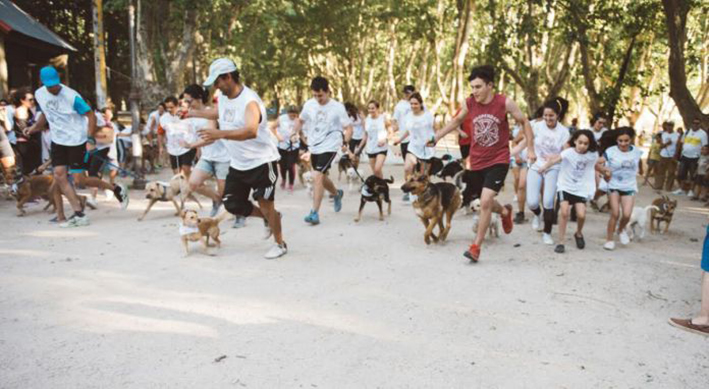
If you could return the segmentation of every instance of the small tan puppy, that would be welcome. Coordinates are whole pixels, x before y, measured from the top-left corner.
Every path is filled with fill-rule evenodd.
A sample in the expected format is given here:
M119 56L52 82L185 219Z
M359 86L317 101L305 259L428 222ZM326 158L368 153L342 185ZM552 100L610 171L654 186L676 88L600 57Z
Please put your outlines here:
M216 244L216 248L220 247L219 233L220 235L219 223L228 217L230 214L225 212L215 218L199 218L197 211L191 210L183 210L180 214L181 219L180 228L180 235L185 251L185 256L190 255L188 242L192 242L201 241L205 254L210 255L209 248L210 246L209 241L210 237Z
M175 207L176 211L175 216L179 216L182 209L183 198L182 200L181 193L187 193L188 182L183 173L176 174L178 175L173 176L169 183L157 182L150 182L146 184L146 198L150 200L150 201L146 209L138 219L138 221L142 221L154 204L158 202L164 202L171 201ZM200 209L202 209L202 205L193 194L188 194L187 198L197 203Z

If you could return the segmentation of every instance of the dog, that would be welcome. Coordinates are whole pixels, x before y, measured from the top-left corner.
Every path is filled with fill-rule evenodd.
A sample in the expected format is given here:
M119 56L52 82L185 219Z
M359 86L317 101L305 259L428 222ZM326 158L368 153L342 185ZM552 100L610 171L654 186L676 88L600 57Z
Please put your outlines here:
M464 170L464 168L462 160L452 160L445 165L437 176L447 182L447 178L455 178L456 175Z
M492 213L487 233L489 237L499 238L500 235L501 223L499 214L495 213ZM475 213L473 220L473 232L477 233L479 225L479 213L481 206L480 199L476 199L472 201L470 209Z
M412 204L416 213L426 228L424 235L424 242L430 245L432 238L434 242L445 241L450 230L452 217L460 207L462 201L459 189L453 183L440 182L435 184L430 182L428 175L423 174L414 174L401 186L402 192L414 194L418 197ZM433 235L433 230L437 224L439 227L439 236ZM444 226L444 217L447 221L447 226Z
M150 200L147 207L143 213L137 220L141 222L155 203L171 201L176 209L175 217L181 214L184 204L181 193L188 193L187 180L182 172L172 177L169 183L153 181L146 184L146 198ZM187 199L194 201L202 210L202 205L192 193L187 195Z
M651 206L641 207L637 206L633 208L630 219L628 223L629 228L626 229L631 239L635 239L636 236L640 240L644 239L646 232L646 227L648 219L648 214L650 210L654 210L659 211L660 209L654 205L649 205Z
M652 206L657 207L650 210L650 230L653 234L659 231L661 223L665 222L666 224L662 234L667 233L675 210L677 206L677 200L670 200L668 196L664 196L656 199L652 202Z
M382 208L382 201L386 202L388 206L387 215L391 215L391 202L389 194L389 188L388 184L395 182L392 176L387 180L378 177L374 175L370 175L364 182L364 184L361 190L361 200L358 214L354 221L357 222L361 219L363 209L367 201L368 202L376 202L379 210L379 220L384 220L384 216Z
M188 242L192 242L201 241L205 254L210 255L209 250L210 245L209 241L210 237L215 243L217 248L220 248L221 241L219 239L220 230L219 223L231 215L227 212L224 212L216 218L200 218L195 210L184 210L180 212L181 223L180 226L180 235L185 251L185 256L190 255Z
M473 188L469 183L466 170L462 170L454 176L453 181L458 189L460 190L463 198L461 207L464 209L466 215L473 213L471 205L473 200L475 200L475 196L473 193Z
M39 175L21 176L15 180L11 192L15 197L17 201L17 208L18 212L17 216L23 216L27 213L24 209L24 205L31 200L40 198L46 200L48 204L42 209L46 211L51 207L51 213L56 212L56 206L54 198L54 191L59 190L56 186L52 175ZM88 205L90 209L96 209L92 204L87 202L87 197L83 195L77 194L82 210Z
M142 147L142 169L145 174L155 174L155 164L158 159L158 151L156 146L152 144L146 139L144 139Z
M338 181L341 181L342 174L345 173L348 186L348 190L352 191L354 182L359 178L359 173L358 175L357 169L359 162L360 157L356 155L352 157L348 154L343 154L338 163Z

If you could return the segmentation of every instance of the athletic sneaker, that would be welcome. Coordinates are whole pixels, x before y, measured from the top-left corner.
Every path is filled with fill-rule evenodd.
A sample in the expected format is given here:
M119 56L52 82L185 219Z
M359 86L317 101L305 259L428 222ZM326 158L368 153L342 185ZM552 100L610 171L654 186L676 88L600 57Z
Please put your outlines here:
M678 189L672 192L673 195L683 195L686 193L681 189L682 188Z
M334 211L339 213L342 207L342 198L344 194L344 191L338 188L336 196L334 198Z
M542 226L541 227L540 219L538 215L534 215L532 221L532 229L535 231L540 231Z
M267 259L275 259L280 257L286 254L287 252L287 245L284 241L282 244L278 244L273 246L265 255L264 257Z
M49 223L59 223L58 217L57 216L53 217L53 218L49 220ZM62 223L64 223L63 221Z
M115 196L114 197L114 193L112 190L106 189L105 191L104 189L105 198L106 196L106 201L112 201Z
M313 210L311 210L310 214L304 218L304 221L312 225L316 225L320 223L319 218L319 216L317 212Z
M470 260L471 262L476 263L478 262L480 255L480 251L481 251L479 246L475 244L472 244L467 251L464 252L464 256Z
M557 253L564 253L565 251L565 246L562 244L558 244L555 248L554 252L555 251Z
M241 228L245 226L246 219L244 216L240 215L236 215L235 220L233 224L232 228Z
M507 215L502 217L501 218L503 229L506 235L511 233L513 229L513 224L514 226L512 219L513 210L512 205L508 204L504 206L507 210Z
M86 205L93 209L96 209L98 204L97 203L96 199L92 198L87 198L86 203Z
M514 223L517 224L523 224L525 221L525 216L524 212L519 212L515 214Z
M630 239L626 231L624 230L619 233L619 238L622 245L626 245L630 243Z
M222 203L221 202L213 201L212 202L212 208L210 213L210 217L212 217L212 218L216 216L220 208Z
M62 228L68 228L84 226L88 226L90 223L88 218L86 215L80 216L76 216L78 215L74 214L65 222L58 225Z
M615 246L615 245L614 241L607 241L603 246L604 249L609 250L614 250Z
M129 192L127 186L124 184L117 184L114 188L114 196L115 194L117 200L121 203L121 209L125 210L128 206L129 202Z
M543 233L542 239L544 244L549 245L553 245L554 243L554 241L550 234L546 233Z

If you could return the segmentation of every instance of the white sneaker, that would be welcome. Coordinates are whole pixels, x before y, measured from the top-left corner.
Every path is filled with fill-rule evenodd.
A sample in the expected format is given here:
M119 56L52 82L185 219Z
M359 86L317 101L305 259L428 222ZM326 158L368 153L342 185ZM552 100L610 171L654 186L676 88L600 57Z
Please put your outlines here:
M604 249L609 250L614 250L615 246L615 243L612 241L607 241L603 246Z
M285 242L281 244L274 245L264 256L266 259L275 259L280 257L286 254L287 252L287 246Z
M671 193L674 195L684 195L685 193L682 189L678 189L674 191Z
M688 198L689 196L690 198L695 196L694 192L691 189L687 194Z
M622 245L626 245L630 243L630 239L626 231L624 230L619 233L620 244L621 243Z
M127 209L127 208L129 204L129 194L128 187L124 184L117 184L120 189L120 199L117 199L120 201L121 205L121 209L123 210Z
M65 222L58 225L62 228L68 228L84 226L88 226L90 223L88 217L85 215L80 217L74 214Z
M534 214L531 225L533 230L536 231L540 231L542 226L541 225L539 216L535 215Z
M94 198L87 198L86 200L86 204L89 208L93 209L97 209L98 203L97 205L97 200Z
M240 215L236 215L232 228L240 228L244 227L246 222L246 218L245 217Z
M115 196L112 190L107 189L105 190L104 191L106 199L106 201L112 201Z
M550 234L544 233L542 237L543 243L547 245L554 245L554 241Z
M519 196L515 195L512 202L515 203L518 201L518 197Z

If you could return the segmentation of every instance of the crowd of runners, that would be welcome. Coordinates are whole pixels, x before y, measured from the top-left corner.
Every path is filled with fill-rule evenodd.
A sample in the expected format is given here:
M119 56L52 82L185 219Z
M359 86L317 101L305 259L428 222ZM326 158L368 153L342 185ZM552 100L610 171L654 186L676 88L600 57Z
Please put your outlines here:
M623 246L631 243L630 223L638 189L637 175L645 175L643 185L706 202L709 198L709 151L707 133L696 120L684 132L666 121L661 132L653 136L645 165L638 135L632 127L607 128L607 119L601 115L592 117L590 130L563 125L570 104L562 98L549 99L529 118L514 101L495 90L495 69L487 65L473 68L469 76L471 91L454 117L446 123L437 123L424 98L412 85L405 86L391 116L374 99L361 109L354 104L339 102L333 97L328 79L318 76L311 80L312 97L299 108L291 104L271 123L260 95L242 83L236 64L228 58L214 60L203 85L188 85L179 96L167 96L149 116L142 130L147 147L155 147L158 167L169 165L174 174L183 174L191 191L212 199L212 217L222 209L235 216L234 227L243 227L248 216L262 219L267 233L275 241L264 257L275 259L288 253L275 200L279 176L281 190L293 192L297 175L307 168L312 188L312 203L303 208L304 223L315 226L321 223L323 199L329 195L335 212L340 212L345 192L330 177L329 171L334 162L345 157L358 176L359 160L366 157L373 176L385 178L385 161L391 151L404 159L404 181L415 175L425 175L436 154L436 144L452 131L458 134L463 171L459 181L464 195L479 201L477 232L463 255L476 263L480 258L493 214L497 214L505 233L526 222L529 210L531 230L541 232L541 240L558 253L565 253L568 222L575 221L573 240L577 249L585 249L584 226L588 206L609 209L605 250L615 250L616 238ZM6 183L11 184L19 177L51 171L56 186L52 194L58 213L53 220L63 227L87 226L89 221L75 188L91 188L91 197L85 202L94 207L99 188L116 199L124 210L129 204L129 190L114 180L124 166L132 132L116 123L111 107L95 107L62 82L57 70L50 66L41 69L42 87L36 90L22 89L15 92L11 103L3 102L0 156ZM709 299L706 295L699 318L673 323L700 332L709 332ZM516 205L499 203L497 198L512 170ZM68 218L64 217L62 197L66 198L73 212ZM709 272L709 260L704 259L703 270ZM414 201L407 193L401 201Z

